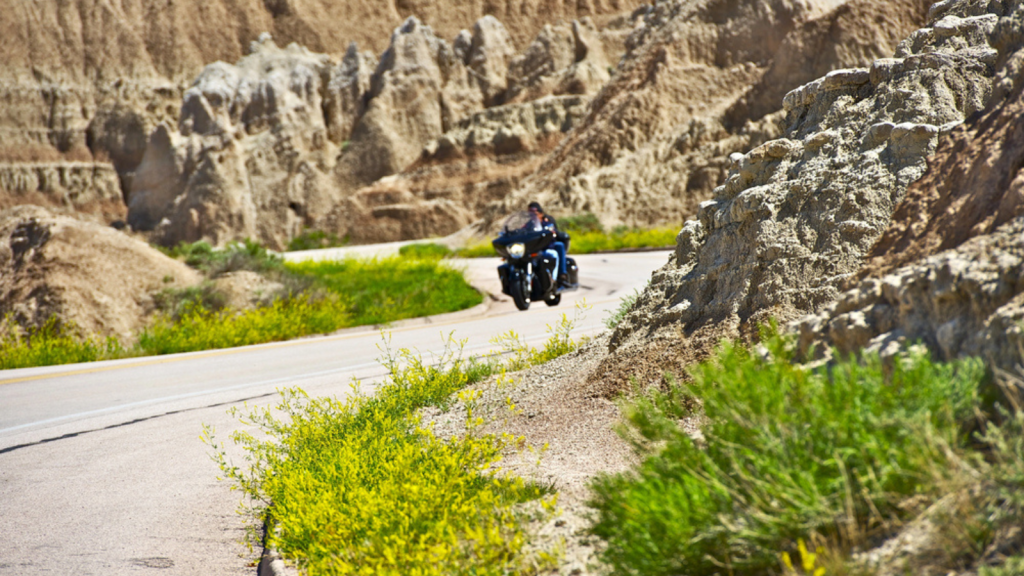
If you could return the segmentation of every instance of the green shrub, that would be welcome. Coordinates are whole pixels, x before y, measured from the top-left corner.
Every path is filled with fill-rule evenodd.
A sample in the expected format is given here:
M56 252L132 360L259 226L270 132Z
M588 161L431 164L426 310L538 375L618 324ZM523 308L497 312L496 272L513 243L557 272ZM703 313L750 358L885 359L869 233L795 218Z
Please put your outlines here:
M590 212L584 212L577 215L563 217L556 219L559 229L571 234L581 234L589 232L596 232L600 233L604 232L603 226L597 216Z
M614 330L619 325L635 304L641 292L636 289L633 293L625 296L621 299L617 308L613 311L611 311L608 317L604 321L605 326L610 330Z
M433 259L423 260L395 256L374 260L349 260L294 263L287 264L292 273L308 277L317 286L344 297L350 302L353 325L380 324L407 318L426 316L468 308L482 302L482 295L467 284L461 272Z
M349 241L348 237L340 238L336 235L319 230L306 230L301 234L291 239L288 244L286 251L297 251L328 248L339 247L347 245Z
M300 298L278 299L272 305L235 313L229 310L211 311L194 304L187 305L176 320L167 316L161 316L140 335L136 348L144 355L154 355L225 348L292 339L308 335L328 333L352 325L349 303L336 297L319 300Z
M450 249L443 245L435 243L418 243L405 245L399 248L399 255L407 258L430 259L439 259L448 257L454 254Z
M542 498L541 509L552 513L555 500L547 489L500 472L501 454L524 446L524 438L480 434L481 419L469 408L466 418L466 436L439 440L415 414L422 407L450 408L457 397L470 408L477 394L460 390L495 373L524 368L576 349L570 333L587 306L580 304L571 319L564 313L560 322L549 328L550 337L540 350L525 345L514 333L507 334L505 361L464 358L461 345L449 336L444 353L429 362L406 349L394 353L385 345L383 363L390 375L371 397L355 393L346 400L311 398L300 390L283 390L281 403L273 409L256 409L241 417L261 430L257 435L236 431L231 438L247 452L248 468L233 466L207 426L203 432L224 475L249 497L257 526L268 525L268 542L308 574L453 574L496 575L534 574L554 560L553 552L542 550L527 551L526 515L515 504Z
M41 327L24 330L15 323L12 316L8 315L0 321L0 370L29 367L87 362L123 356L125 352L116 338L83 338L73 323L62 323L55 317L49 318Z
M675 238L679 230L675 228L634 229L617 229L611 233L599 232L588 232L572 235L570 246L570 253L577 254L584 254L602 251L610 251L637 248L666 248L675 246Z
M348 399L310 398L298 390L286 390L276 410L284 415L279 419L271 409L255 410L243 418L259 427L268 440L241 431L232 437L245 448L253 465L248 471L232 466L208 429L205 436L213 446L223 472L255 502L274 504L256 509L258 520L269 525L268 542L307 574L456 574L505 575L531 571L523 553L527 538L514 505L546 496L546 490L500 472L501 452L521 439L476 434L445 440L438 438L414 415L420 407L449 405L452 395L467 385L472 368L451 346L437 362L430 363L404 349L383 359L390 375L371 397L355 395ZM470 431L477 428L476 420L470 415Z
M284 272L283 259L252 240L247 239L241 242L230 243L224 249L216 249L206 242L182 243L172 248L160 248L165 254L183 261L188 265L203 272L212 278L234 271L247 270L263 274Z
M735 343L726 344L709 360L692 369L693 383L688 387L677 384L634 401L625 410L633 445L644 459L633 472L603 476L594 482L592 504L598 513L592 531L606 541L605 561L619 574L715 574L725 570L737 574L767 573L778 568L780 552L795 550L798 539L833 541L841 547L859 544L865 536L884 529L889 521L909 513L898 506L909 496L934 497L945 477L954 473L960 463L951 450L965 440L960 423L972 417L985 366L976 358L940 365L917 353L887 369L874 355L812 370L792 363L792 341L775 334L765 334L763 354ZM707 448L702 448L677 425L699 402L708 421L702 430Z
M176 320L189 310L200 308L211 311L218 311L225 307L228 298L216 289L212 283L205 282L197 286L193 286L180 289L168 288L156 293L153 297L156 308Z

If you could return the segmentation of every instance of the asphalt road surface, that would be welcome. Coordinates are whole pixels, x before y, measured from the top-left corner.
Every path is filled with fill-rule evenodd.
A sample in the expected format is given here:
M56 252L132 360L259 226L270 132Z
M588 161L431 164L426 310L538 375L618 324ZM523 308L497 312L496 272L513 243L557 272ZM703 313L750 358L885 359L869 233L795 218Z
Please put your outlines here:
M265 406L276 402L279 388L299 387L314 395L345 396L356 378L367 391L385 375L378 361L383 340L380 327L365 327L312 338L232 349L64 366L0 371L0 575L94 575L138 574L213 575L254 574L257 550L248 551L242 544L247 517L237 514L240 495L220 480L208 447L199 440L203 424L213 425L220 440L244 426L226 412L230 407ZM440 353L447 333L465 342L465 353L480 354L493 350L492 337L513 329L535 346L547 337L546 326L573 312L575 303L584 299L591 308L573 331L576 336L603 331L603 320L622 298L645 285L651 273L667 261L666 251L579 256L581 290L566 294L557 308L535 303L527 312L518 312L508 297L488 298L484 305L459 313L398 323L389 327L391 349L412 348L426 355ZM460 262L475 285L497 294L496 258ZM335 252L315 251L289 258L334 256ZM239 464L242 454L232 452Z

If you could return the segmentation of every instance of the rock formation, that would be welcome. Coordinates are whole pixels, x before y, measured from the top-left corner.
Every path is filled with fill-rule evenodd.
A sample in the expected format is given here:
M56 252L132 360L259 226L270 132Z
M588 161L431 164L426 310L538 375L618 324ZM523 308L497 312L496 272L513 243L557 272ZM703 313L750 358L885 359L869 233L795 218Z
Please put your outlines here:
M332 66L328 58L295 45L279 49L267 35L252 45L252 53L234 66L223 63L210 64L185 94L177 130L162 125L154 131L133 180L128 202L128 223L137 230L154 230L154 239L168 245L205 238L218 244L241 238L257 238L277 248L289 232L296 235L306 214L326 213L338 195L324 168L332 165L337 148L329 139L322 108Z
M418 161L402 173L384 178L357 191L337 205L320 226L355 243L379 242L449 235L474 223L489 205L508 196L524 177L536 169L547 153L586 115L588 99L582 96L555 96L524 103L510 104L484 109L462 120L453 128L425 146Z
M26 172L82 172L83 163L92 163L96 189L83 195L105 197L111 181L106 169L113 166L123 194L131 190L135 168L141 162L150 134L161 123L176 127L183 94L203 67L215 61L235 62L245 55L249 46L262 32L270 33L282 46L295 42L315 52L340 55L353 41L377 54L386 47L390 31L411 14L436 24L442 37L451 37L489 13L504 23L512 45L524 45L549 21L589 16L601 21L638 5L639 0L599 0L592 2L544 0L441 3L416 0L381 4L327 0L304 2L244 0L181 1L172 3L139 0L105 3L88 0L33 3L5 0L0 5L5 18L0 26L0 51L5 55L0 77L0 96L5 104L0 113L0 192L4 204L31 202L57 207L54 197L76 193L77 188L55 188L50 177L40 186ZM114 220L124 218L123 209L118 213L88 208L98 218ZM74 214L79 205L64 203L64 210ZM76 178L76 187L86 181ZM6 188L13 181L18 188Z
M162 124L152 133L146 151L131 180L128 221L137 230L152 231L152 239L165 245L202 239L218 244L249 237L279 250L307 226L361 241L406 239L450 233L474 221L487 203L501 198L583 116L586 101L580 96L498 105L520 89L535 95L559 91L548 86L539 88L520 78L512 89L506 77L517 63L508 30L490 15L460 33L451 44L437 37L430 27L411 17L395 30L379 60L351 44L340 64L296 45L280 48L264 35L236 65L217 63L209 65L186 92L176 129ZM606 78L604 54L630 20L620 19L605 36L590 21L568 25L573 53L564 70L551 71L582 95L592 91ZM392 184L384 178L415 164L394 193L380 194ZM504 167L482 170L485 155ZM472 167L451 165L473 157ZM531 81L543 85L549 78L542 74ZM420 169L447 163L444 169ZM535 49L533 55L542 59L543 50ZM444 189L462 188L454 195Z
M943 138L925 176L912 185L894 213L890 224L870 252L866 266L858 273L863 279L826 308L797 322L803 348L833 346L846 353L865 348L888 352L920 340L945 359L968 354L981 356L1009 371L1024 363L1024 171L1024 129L1018 120L1024 109L1024 84L1019 67L1024 58L1024 5L1012 4L992 32L993 44L999 50L997 75L987 111Z
M676 250L669 263L658 271L630 314L614 334L611 345L621 359L635 352L660 365L698 354L721 335L733 335L771 317L786 320L821 309L837 298L842 282L858 271L863 257L888 225L891 214L908 189L927 169L926 158L935 151L940 136L983 108L991 92L997 63L1012 57L1005 50L1016 50L996 39L1019 20L1015 2L982 6L967 2L945 2L930 9L930 24L909 36L897 49L894 58L876 60L869 67L834 71L785 95L786 127L784 137L769 141L745 154L733 154L726 184L715 190L715 199L702 203L696 220L687 222L678 236Z
M122 220L126 214L126 207L123 200L118 174L111 164L99 162L83 162L55 161L51 162L32 162L0 163L0 192L0 210L23 204L45 206L55 210L106 223Z
M152 294L167 288L181 288L199 283L200 275L184 264L168 257L145 243L109 227L53 213L37 206L20 206L0 213L0 317L12 315L15 322L24 327L41 326L53 315L63 322L72 322L86 335L117 336L125 343L137 336L154 310Z
M866 65L874 59L891 55L896 43L922 24L928 3L924 0L879 1L868 0L796 2L775 0L740 3L718 0L664 2L638 11L635 28L627 39L628 53L621 59L616 76L594 100L592 113L585 123L568 136L550 158L511 198L495 207L489 215L492 223L513 207L535 198L556 213L593 212L607 225L644 225L678 223L695 214L699 203L709 198L713 189L724 181L730 153L745 151L781 134L782 96L789 90L835 69Z

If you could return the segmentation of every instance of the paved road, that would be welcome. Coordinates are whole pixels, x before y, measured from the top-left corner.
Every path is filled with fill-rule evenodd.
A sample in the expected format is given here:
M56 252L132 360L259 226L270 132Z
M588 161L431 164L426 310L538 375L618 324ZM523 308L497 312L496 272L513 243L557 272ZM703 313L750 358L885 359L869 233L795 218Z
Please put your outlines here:
M384 375L377 361L382 338L379 329L362 327L322 337L225 350L47 368L0 371L0 575L65 574L96 575L157 573L209 575L254 574L253 555L240 545L245 519L236 514L239 496L216 478L219 472L199 438L203 423L213 425L221 438L244 426L225 412L231 406L264 406L276 401L278 388L298 386L315 395L345 395L355 377L368 389ZM390 328L392 348L415 348L426 354L438 353L448 332L466 341L465 349L472 353L488 352L493 336L514 329L535 345L545 340L545 325L554 323L581 298L593 306L574 334L599 333L603 320L621 297L644 285L652 272L667 261L666 252L579 256L582 288L553 309L539 303L520 313L506 296L470 311L396 324ZM496 293L495 258L462 262L474 283Z

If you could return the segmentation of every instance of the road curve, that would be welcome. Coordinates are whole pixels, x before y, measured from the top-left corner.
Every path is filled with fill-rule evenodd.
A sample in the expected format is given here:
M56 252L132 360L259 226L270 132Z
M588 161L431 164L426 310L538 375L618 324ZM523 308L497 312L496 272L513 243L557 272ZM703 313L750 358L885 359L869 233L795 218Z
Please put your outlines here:
M315 395L346 395L354 378L368 389L385 374L377 361L383 337L377 327L350 329L326 336L224 350L53 367L0 371L0 548L0 575L69 574L254 574L253 555L240 545L246 520L235 513L240 498L218 476L207 447L198 440L203 423L214 426L220 439L244 426L225 412L232 406L263 406L275 402L279 388L298 386ZM464 341L467 353L484 353L492 349L491 338L512 329L536 345L546 338L546 329L583 298L591 308L573 333L579 335L600 333L604 319L623 297L646 283L651 273L667 261L666 251L578 256L582 289L566 295L558 308L537 303L528 311L519 313L509 299L500 295L469 311L399 323L389 327L392 348L414 348L427 355L440 353L446 333ZM497 294L496 259L456 261L475 285Z

